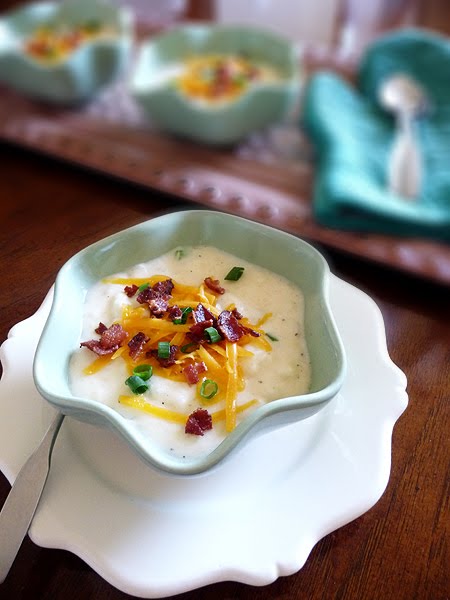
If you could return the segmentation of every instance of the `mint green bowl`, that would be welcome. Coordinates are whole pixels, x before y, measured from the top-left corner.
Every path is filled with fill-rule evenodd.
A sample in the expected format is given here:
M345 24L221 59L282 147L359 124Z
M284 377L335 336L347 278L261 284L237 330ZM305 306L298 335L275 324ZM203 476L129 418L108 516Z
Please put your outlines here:
M33 370L35 383L39 392L59 411L82 421L109 428L122 436L142 459L152 466L169 473L183 475L200 473L216 465L234 449L255 433L310 417L322 409L338 392L343 382L346 362L343 346L328 302L329 268L323 256L309 244L287 233L235 216L203 210L176 212L147 221L98 241L75 255L62 267L56 278L52 307L37 348ZM286 277L300 287L305 297L305 331L312 369L312 379L309 392L303 395L278 399L256 408L212 451L204 456L186 459L174 457L146 436L139 433L136 426L114 409L101 403L72 395L69 382L69 362L72 354L79 348L85 296L89 288L100 279L156 257L177 247L201 244L213 246L271 270Z
M293 44L288 40L258 28L206 25L193 25L180 27L145 41L141 46L136 65L129 82L130 92L152 124L167 132L207 144L224 145L236 143L253 131L262 129L285 118L300 96L299 62ZM163 74L174 65L193 55L210 53L227 54L244 54L248 58L266 62L282 74L281 81L261 84L240 95L237 99L220 106L208 106L200 105L179 93Z
M100 0L66 0L62 2L39 2L27 4L0 17L0 82L29 97L52 104L63 105L74 105L89 100L103 88L113 82L123 71L128 63L132 47L132 35L133 21L131 12ZM46 64L27 55L23 49L23 42L38 28L49 24L75 26L89 21L97 21L102 24L112 26L118 32L116 37L105 39L93 40L83 44L62 61Z

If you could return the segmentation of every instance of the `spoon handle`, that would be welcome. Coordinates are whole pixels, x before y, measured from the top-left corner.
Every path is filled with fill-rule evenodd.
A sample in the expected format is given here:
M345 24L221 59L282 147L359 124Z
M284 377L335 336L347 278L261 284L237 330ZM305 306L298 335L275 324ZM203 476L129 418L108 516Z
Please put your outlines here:
M417 141L414 134L412 118L408 115L403 115L400 120L394 142L388 170L389 184L389 189L394 193L400 196L410 199L415 199L419 195L421 186L422 176L422 165L421 156Z
M62 414L58 412L39 445L22 467L15 480L0 513L0 584L4 581L27 533L43 490L49 472L51 456L54 444L64 418Z

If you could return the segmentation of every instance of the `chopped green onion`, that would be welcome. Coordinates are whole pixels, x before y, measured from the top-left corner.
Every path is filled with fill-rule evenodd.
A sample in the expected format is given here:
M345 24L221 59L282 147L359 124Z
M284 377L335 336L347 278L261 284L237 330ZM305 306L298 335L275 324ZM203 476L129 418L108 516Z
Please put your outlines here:
M100 21L93 19L84 23L84 29L89 32L94 33L100 30L101 26L101 25Z
M279 339L271 334L270 334L266 332L266 336L272 341L279 341Z
M235 85L243 86L248 80L248 78L242 73L237 73L233 78L233 83L237 84Z
M235 281L239 280L243 273L244 269L244 267L233 267L225 277L224 279L226 280Z
M166 341L160 341L162 342L158 342L158 358L167 359L165 358L170 358L170 342Z
M213 343L217 342L222 339L219 333L216 328L212 327L209 327L204 330L206 336L212 344Z
M142 394L147 391L149 387L145 380L141 377L137 375L132 375L126 379L125 383L130 389L134 394L138 395Z
M180 248L180 249L175 250L175 256L177 260L181 260L185 255L185 251L184 250Z
M143 284L138 287L137 293L139 293L145 290L150 286L149 282Z
M199 74L200 78L204 81L207 82L211 82L214 80L215 76L214 70L210 67L205 67L203 68L202 68Z
M188 354L189 353L197 349L198 349L199 345L195 342L191 342L185 345L184 345L180 348L181 352Z
M152 365L142 363L134 368L133 371L133 375L137 375L138 376L145 381L146 381L152 377L153 373L153 369Z
M207 399L211 399L217 394L218 390L218 384L214 381L210 379L205 379L202 383L200 390L200 394L203 398Z
M183 309L181 317L177 318L176 317L173 321L174 324L185 324L187 320L188 314L194 310L191 307L187 307Z

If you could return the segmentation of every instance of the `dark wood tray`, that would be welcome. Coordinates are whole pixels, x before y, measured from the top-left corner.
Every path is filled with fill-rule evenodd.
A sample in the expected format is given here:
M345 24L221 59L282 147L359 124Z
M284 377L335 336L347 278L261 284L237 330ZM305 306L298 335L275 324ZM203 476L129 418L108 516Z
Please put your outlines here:
M297 125L295 118L291 122L254 135L236 147L224 150L212 149L174 138L157 131L142 116L123 83L119 82L94 101L82 108L70 110L47 107L24 98L0 86L0 139L125 180L174 195L183 200L196 202L214 209L242 216L295 234L305 239L446 285L450 285L450 245L416 238L398 238L385 235L363 234L332 230L319 225L313 218L311 204L314 169L308 142Z

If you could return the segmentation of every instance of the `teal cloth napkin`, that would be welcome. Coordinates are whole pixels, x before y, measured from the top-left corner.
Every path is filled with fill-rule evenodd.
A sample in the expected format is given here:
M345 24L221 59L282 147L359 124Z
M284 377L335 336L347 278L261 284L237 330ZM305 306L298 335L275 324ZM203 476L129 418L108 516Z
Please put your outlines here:
M352 86L334 73L323 71L312 76L305 91L302 118L302 125L308 133L316 152L318 167L314 190L313 213L318 222L330 228L411 236L429 237L450 242L450 39L426 30L408 28L381 37L368 48L360 64L356 86ZM416 122L416 133L421 144L424 175L420 197L414 201L405 200L387 190L387 166L394 135L394 118L380 108L377 101L377 90L383 78L396 71L410 74L424 87L430 97L431 107L427 115Z

